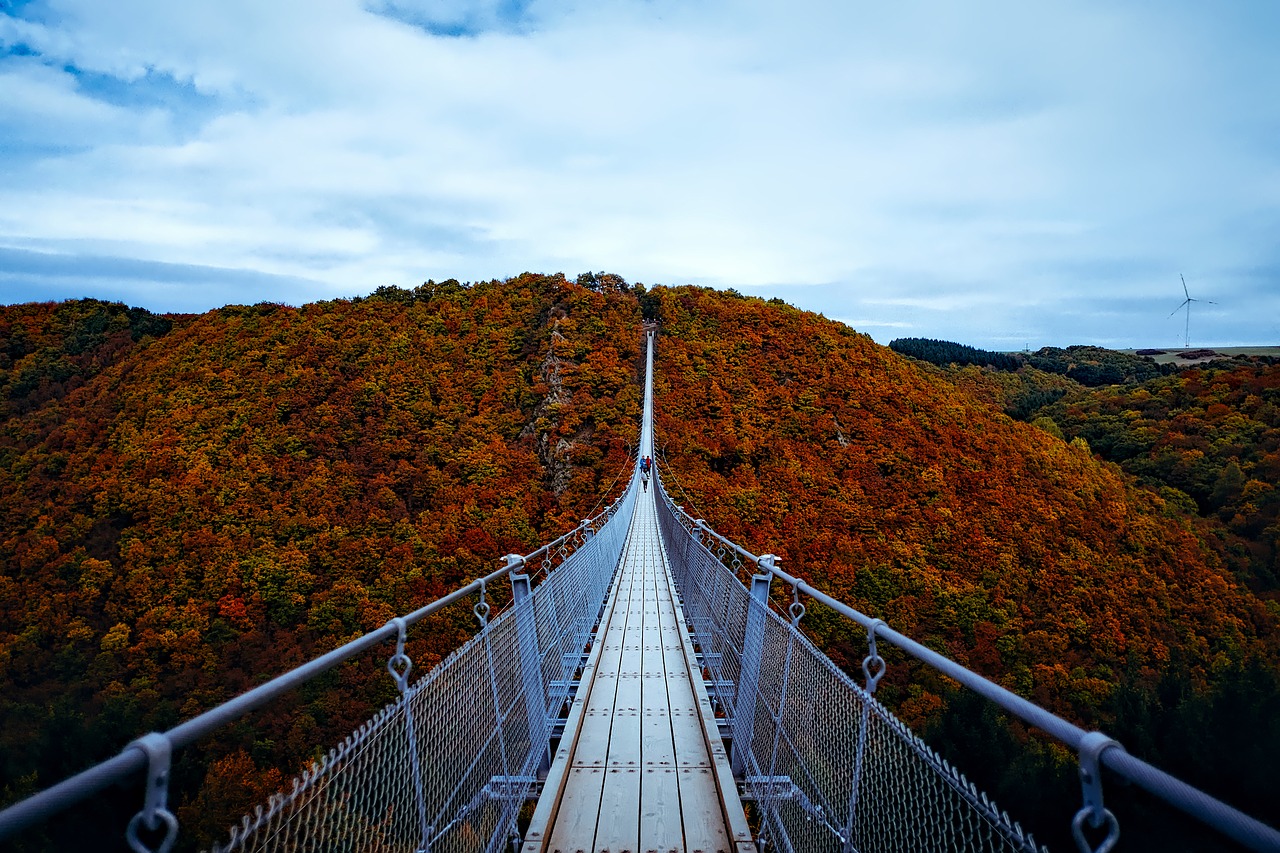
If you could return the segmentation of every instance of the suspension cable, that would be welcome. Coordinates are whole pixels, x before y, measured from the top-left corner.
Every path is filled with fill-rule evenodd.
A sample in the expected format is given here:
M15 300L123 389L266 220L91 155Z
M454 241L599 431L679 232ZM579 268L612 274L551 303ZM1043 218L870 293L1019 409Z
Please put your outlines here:
M688 514L692 517L702 517L702 513L700 513L694 505L683 485L676 476L674 469L667 460L665 450L665 444L659 451L660 460L666 473L670 475L673 483L679 489L684 500L685 506L689 508Z
M612 492L614 488L624 472L632 465L632 461L629 455L612 482L607 489L602 492L600 498L597 503L585 516L589 518L595 516L600 507Z

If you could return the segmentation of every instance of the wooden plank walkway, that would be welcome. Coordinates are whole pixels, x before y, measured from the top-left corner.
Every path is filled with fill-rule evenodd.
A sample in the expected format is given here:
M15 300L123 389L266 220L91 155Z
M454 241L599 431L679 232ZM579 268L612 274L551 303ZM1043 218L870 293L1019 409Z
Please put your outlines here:
M652 490L639 495L622 561L564 735L525 838L522 853L749 853L754 847L674 589L657 524Z

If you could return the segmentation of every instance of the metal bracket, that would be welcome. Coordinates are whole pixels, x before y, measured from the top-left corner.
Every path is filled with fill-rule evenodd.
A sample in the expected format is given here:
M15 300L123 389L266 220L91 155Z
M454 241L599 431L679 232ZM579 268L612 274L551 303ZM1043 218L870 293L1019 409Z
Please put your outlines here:
M537 776L508 776L498 775L491 778L488 784L484 785L479 795L491 799L518 802L529 800L536 800L540 792L541 782Z
M178 823L176 817L167 810L167 798L170 770L172 746L168 737L162 733L152 732L130 743L126 749L139 749L145 754L148 764L143 808L130 821L126 830L126 839L131 849L137 853L167 853L172 849L178 833ZM164 826L165 834L159 845L153 849L149 847L137 836L140 824L153 832Z
M708 528L708 527L704 519L696 519L693 528L690 532L694 543L701 543L702 541L703 534Z
M486 581L482 578L480 582L479 599L473 608L473 612L480 624L482 630L487 627L488 619L491 609L486 600Z
M888 627L884 620L874 619L868 627L868 639L869 653L862 663L862 667L866 681L866 691L870 694L874 694L879 682L887 670L887 664L883 658L877 654L876 632L879 627Z
M822 806L813 802L790 776L780 775L770 776L746 776L743 783L745 799L757 801L784 801L793 803L806 814L808 820L815 820L839 836L838 829L832 827Z
M413 666L410 658L405 654L406 632L406 623L402 617L394 617L387 623L396 626L398 632L396 652L387 662L387 670L395 682L399 692L403 695L406 691L408 679Z
M800 601L798 587L793 587L793 601L788 607L788 614L791 620L792 627L798 627L799 623L806 612L806 606Z
M1086 734L1082 739L1079 748L1079 772L1082 788L1083 805L1072 820L1072 834L1081 853L1108 853L1115 847L1120 835L1118 822L1114 815L1104 807L1101 780L1101 769L1100 756L1106 749L1113 748L1124 749L1119 743L1102 733L1095 731ZM1083 834L1085 822L1095 829L1107 826L1107 834L1097 847L1093 847Z

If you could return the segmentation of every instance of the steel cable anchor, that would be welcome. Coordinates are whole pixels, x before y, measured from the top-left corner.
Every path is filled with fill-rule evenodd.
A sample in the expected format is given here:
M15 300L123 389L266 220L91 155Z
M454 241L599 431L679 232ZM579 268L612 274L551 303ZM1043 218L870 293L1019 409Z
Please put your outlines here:
M1095 731L1085 734L1079 746L1079 772L1082 788L1083 805L1072 820L1072 834L1081 853L1109 853L1118 841L1120 833L1118 822L1114 814L1104 807L1101 780L1101 755L1106 749L1115 748L1123 750L1123 746L1103 733ZM1086 820L1091 828L1097 829L1106 826L1107 834L1096 848L1084 837L1084 827Z
M402 617L393 617L387 624L396 626L398 633L396 651L387 663L387 669L401 694L406 693L408 678L413 666L412 662L405 652L406 634L406 623Z
M416 798L419 821L421 825L422 840L415 853L423 853L430 848L430 828L427 824L424 802L422 781L411 701L405 698L402 702L408 745L408 749ZM387 623L397 628L397 644L395 653L388 659L386 668L395 682L401 697L407 697L408 679L413 666L412 661L405 651L407 624L402 617L394 617Z
M126 749L137 748L145 754L148 763L143 807L130 821L126 830L126 839L130 848L137 853L167 853L172 849L178 833L178 820L167 808L167 798L171 760L172 744L166 735L152 731L130 743ZM138 836L139 827L145 824L146 830L154 832L164 825L165 836L154 849L149 847Z
M862 662L862 668L866 681L866 691L870 694L874 694L879 682L887 670L887 663L877 652L876 632L879 627L889 627L882 619L874 619L868 626L868 639L869 653Z
M793 627L797 627L807 611L805 604L800 600L799 579L791 584L793 595L793 599L787 610ZM772 576L776 575L777 565L781 558L772 554L765 554L758 558L757 566Z
M484 579L480 579L479 601L473 606L473 612L480 624L482 631L487 625L488 618L491 609L486 600L486 583Z

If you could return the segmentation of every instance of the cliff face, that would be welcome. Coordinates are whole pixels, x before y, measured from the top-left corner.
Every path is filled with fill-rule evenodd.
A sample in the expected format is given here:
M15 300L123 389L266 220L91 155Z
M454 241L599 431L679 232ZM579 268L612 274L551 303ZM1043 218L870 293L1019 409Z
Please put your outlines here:
M657 436L669 491L722 532L755 549L781 554L786 568L1064 714L1091 723L1129 725L1121 710L1131 698L1163 720L1157 694L1173 680L1191 696L1211 697L1218 678L1276 653L1275 617L1224 566L1217 543L1176 507L1135 488L1086 450L1019 423L846 327L791 308L692 288L632 288L612 276L577 285L559 277L527 276L466 287L448 281L347 302L231 308L175 319L91 302L0 308L0 396L4 402L0 448L0 760L10 797L47 784L115 751L139 732L172 724L489 570L503 553L529 549L573 525L605 496L634 444L640 404L641 320L658 317ZM185 782L193 789L210 761L254 790L296 769L317 743L337 740L389 695L390 683L377 667L352 668L198 751ZM896 666L882 691L909 721L938 726L948 688ZM468 612L447 615L410 645L414 660L424 667L473 630ZM837 620L811 611L808 626L836 659L856 668L864 643ZM226 798L187 803L190 820L212 831L246 805L223 783Z

